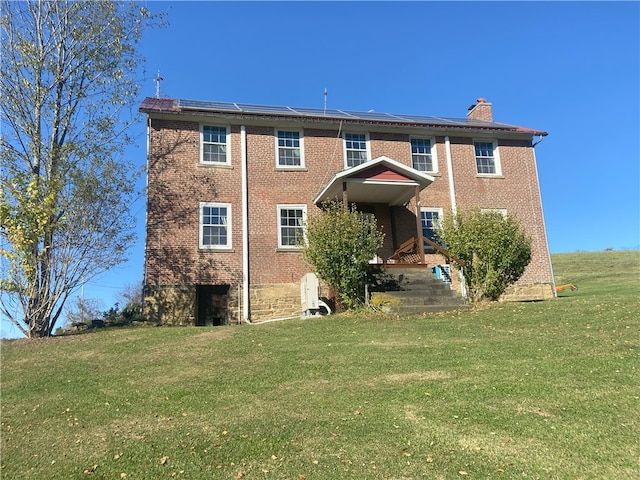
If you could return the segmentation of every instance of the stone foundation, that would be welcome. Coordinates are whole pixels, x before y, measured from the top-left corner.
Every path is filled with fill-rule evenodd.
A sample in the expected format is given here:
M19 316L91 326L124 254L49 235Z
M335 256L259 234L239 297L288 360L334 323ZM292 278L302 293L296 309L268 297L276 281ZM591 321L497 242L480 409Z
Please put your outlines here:
M283 318L301 316L300 283L288 283L286 284L278 284L260 285L251 287L249 297L251 308L251 321L258 323L262 321L277 318Z
M549 300L555 297L555 294L553 285L544 283L546 284L517 284L510 286L500 298L499 301L504 302L531 301Z
M197 311L196 285L171 285L153 286L147 285L145 289L144 314L150 321L166 325L196 325ZM249 297L251 309L250 321L258 323L269 319L301 316L300 283L288 283L284 284L258 285L251 287ZM242 324L242 295L240 286L230 286L227 301L227 324Z
M145 295L143 309L143 315L149 320L159 324L172 325L195 325L195 287L191 286L145 286Z

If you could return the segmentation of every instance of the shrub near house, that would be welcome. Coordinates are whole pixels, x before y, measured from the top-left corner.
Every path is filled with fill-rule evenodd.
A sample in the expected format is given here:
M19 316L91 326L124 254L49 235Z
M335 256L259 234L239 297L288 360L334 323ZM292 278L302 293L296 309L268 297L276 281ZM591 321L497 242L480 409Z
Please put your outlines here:
M470 300L477 301L484 299L497 300L509 286L515 283L524 273L527 266L531 260L531 241L517 219L498 211L485 211L478 208L445 216L441 226L438 230L438 236L447 246L452 255L464 261L463 273Z

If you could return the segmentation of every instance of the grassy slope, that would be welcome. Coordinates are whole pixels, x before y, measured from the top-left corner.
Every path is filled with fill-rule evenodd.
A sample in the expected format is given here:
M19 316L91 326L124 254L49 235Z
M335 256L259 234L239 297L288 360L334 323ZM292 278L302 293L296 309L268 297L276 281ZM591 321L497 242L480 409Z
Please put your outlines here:
M640 375L639 300L640 252L605 252L554 255L553 262L559 283L572 282L581 288L550 302L490 305L471 311L401 319L363 314L290 321L257 326L202 328L144 328L101 331L91 334L34 341L2 342L1 477L9 479L62 478L156 479L262 478L315 479L356 478L640 478Z

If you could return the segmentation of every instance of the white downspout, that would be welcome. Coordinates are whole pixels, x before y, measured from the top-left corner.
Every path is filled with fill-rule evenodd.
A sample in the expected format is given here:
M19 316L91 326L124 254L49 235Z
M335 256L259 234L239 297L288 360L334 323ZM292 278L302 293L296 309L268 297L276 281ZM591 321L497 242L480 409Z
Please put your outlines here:
M455 191L454 178L454 174L453 170L451 149L449 136L445 136L445 145L447 161L448 179L452 212L453 216L457 214L457 207ZM461 294L463 298L467 298L467 295L465 282L462 267L460 267L460 276Z
M150 171L149 166L150 150L151 120L148 114L147 116L146 129L146 155L145 196L145 212L144 245L143 276L142 274L142 307L144 312L146 292L147 270L148 240L148 222L149 200L149 173Z
M450 196L452 211L454 215L457 213L457 208L455 192L453 171L451 149L450 144L450 140L447 135L445 138L445 143L447 162L448 177Z
M241 156L242 170L241 174L242 178L241 186L242 196L242 284L242 318L247 323L251 323L249 319L249 277L248 222L248 199L247 176L248 167L247 162L246 127L243 124L241 127Z

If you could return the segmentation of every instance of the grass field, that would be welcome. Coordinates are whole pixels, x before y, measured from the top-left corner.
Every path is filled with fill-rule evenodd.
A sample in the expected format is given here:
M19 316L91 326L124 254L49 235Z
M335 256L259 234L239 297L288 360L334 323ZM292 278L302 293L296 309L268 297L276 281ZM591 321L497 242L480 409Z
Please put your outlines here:
M402 318L360 313L248 326L203 328L169 327L107 329L88 334L39 340L18 340L2 342L1 445L0 475L4 479L64 479L87 478L122 479L449 479L457 478L640 479L640 251L554 254L554 269L559 283L577 283L578 291L566 291L554 301L526 303L497 303L459 312Z

